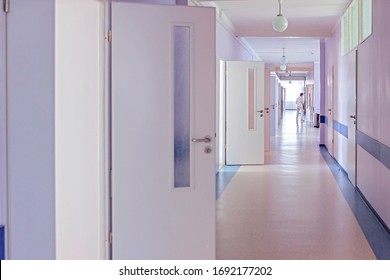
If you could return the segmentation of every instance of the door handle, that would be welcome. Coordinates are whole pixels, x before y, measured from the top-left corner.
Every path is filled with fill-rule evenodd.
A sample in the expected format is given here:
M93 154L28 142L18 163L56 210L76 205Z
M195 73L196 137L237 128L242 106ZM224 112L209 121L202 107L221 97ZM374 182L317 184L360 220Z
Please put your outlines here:
M194 138L193 137L192 142L197 143L202 143L200 142L207 143L211 142L211 137L209 136L204 137L206 138L198 139Z
M263 110L260 110L256 112L263 113Z
M354 115L350 115L350 118L355 119L356 119L356 116Z

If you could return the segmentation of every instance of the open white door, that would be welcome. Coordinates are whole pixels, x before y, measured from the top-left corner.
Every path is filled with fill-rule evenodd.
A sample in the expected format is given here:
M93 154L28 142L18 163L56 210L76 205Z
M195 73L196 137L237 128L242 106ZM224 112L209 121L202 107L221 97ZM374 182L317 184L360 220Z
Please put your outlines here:
M227 61L227 86L226 90L227 94L227 114L226 165L253 164L264 164L264 117L265 113L264 102L264 63L259 61Z
M135 4L112 2L112 194L113 259L215 259L215 78L215 10L210 8L179 6Z
M265 124L264 131L264 150L267 152L271 151L270 150L270 82L271 72L269 68L265 68L264 83L265 86L264 89L265 90L264 95L265 119L264 117Z
M272 73L270 79L270 136L275 136L276 134L277 127L276 122L276 114L277 104L275 100L276 98L276 85L277 83L276 78L276 74Z
M357 93L356 95L357 83L357 62L356 64L357 57L357 53L358 52L354 51L343 57L347 59L346 76L346 85L348 97L348 156L347 171L349 179L354 186L356 186L356 101Z

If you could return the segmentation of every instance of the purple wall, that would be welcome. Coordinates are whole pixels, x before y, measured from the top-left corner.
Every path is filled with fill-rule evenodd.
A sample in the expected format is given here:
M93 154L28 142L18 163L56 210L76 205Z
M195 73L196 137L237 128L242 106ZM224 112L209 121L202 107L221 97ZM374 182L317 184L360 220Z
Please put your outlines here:
M5 66L6 55L5 48L6 50L5 39L6 30L5 25L5 13L1 12L0 15L0 69L0 204L1 202L0 211L0 225L4 224L5 213L3 212L4 208L3 202L5 201L5 191L4 193L5 185L5 166L6 164L4 156L5 152L5 126L6 122L5 119L6 97L5 92L6 88L5 83L5 78L6 64ZM1 247L1 240L0 245Z
M51 0L32 1L26 0L12 1L11 10L7 17L8 71L7 113L8 161L8 223L6 227L9 259L53 259L55 255L55 200L54 185L55 181L54 166L54 93L55 89L54 80L54 19L55 3Z
M224 60L253 60L254 56L238 39L219 22L217 22L216 29L216 45L217 59Z
M390 25L390 17L387 15L390 10L390 1L386 0L374 0L373 3L373 34L364 42L358 47L358 110L357 129L377 141L382 150L378 157L387 153L390 146L390 59L389 53L390 39L390 32L387 30ZM358 145L357 158L357 185L368 200L388 226L390 226L390 170L380 160Z
M388 53L388 46L390 46L390 34L387 29L390 24L390 17L386 16L390 8L390 0L374 0L373 5L373 34L364 42L358 46L357 65L358 72L357 81L357 129L358 133L357 144L357 186L385 223L390 227L390 174L389 170L390 158L390 81L390 59ZM348 111L348 96L343 93L346 81L345 72L349 66L346 61L350 54L345 57L341 55L341 26L337 25L332 37L326 40L325 83L331 65L335 66L335 83L334 116L335 120L347 125ZM335 157L344 168L344 159L347 151L340 141L346 141L335 131ZM329 148L327 127L325 124L321 138ZM328 108L327 86L325 92L325 109ZM359 134L364 136L359 138Z
M176 0L115 0L113 1L118 2L123 2L136 3L153 4L169 4L174 5L176 4ZM181 4L179 2L184 2L183 1L177 0L178 1L178 4Z

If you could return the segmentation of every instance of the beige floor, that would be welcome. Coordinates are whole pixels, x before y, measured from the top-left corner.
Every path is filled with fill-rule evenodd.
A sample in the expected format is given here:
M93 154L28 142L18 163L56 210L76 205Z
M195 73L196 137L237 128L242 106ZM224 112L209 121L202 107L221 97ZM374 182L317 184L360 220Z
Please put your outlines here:
M266 153L266 164L262 166L242 166L217 202L217 259L376 259L352 212L339 189L331 173L319 151L319 129L313 127L308 124L296 125L294 114L290 113L285 116L285 121L277 135L272 141L271 152Z

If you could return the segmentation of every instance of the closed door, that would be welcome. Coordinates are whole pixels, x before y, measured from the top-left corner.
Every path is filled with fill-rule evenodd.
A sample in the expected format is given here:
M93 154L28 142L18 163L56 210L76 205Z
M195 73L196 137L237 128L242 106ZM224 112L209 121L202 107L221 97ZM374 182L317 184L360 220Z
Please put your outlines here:
M344 57L347 61L347 66L345 70L347 75L346 82L348 98L348 157L347 170L349 179L354 186L356 185L356 103L357 73L357 65L356 61L357 55L357 51L353 51Z
M215 73L215 13L213 9L182 6L149 5L112 2L112 228L113 234L112 253L113 259L215 259Z
M226 90L227 94L227 116L226 163L229 165L252 164L264 164L264 120L265 116L264 99L264 62L227 61L227 86Z
M327 122L328 130L327 132L328 136L327 143L328 152L333 156L334 156L334 137L333 120L333 116L334 112L333 108L334 90L334 66L333 66L329 69L328 76L328 99L327 118Z

